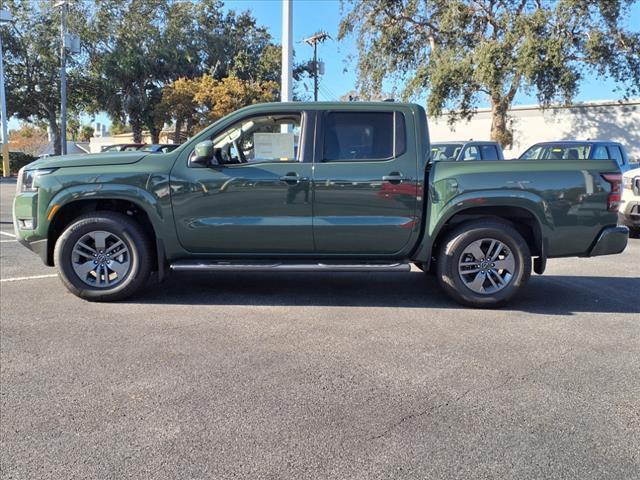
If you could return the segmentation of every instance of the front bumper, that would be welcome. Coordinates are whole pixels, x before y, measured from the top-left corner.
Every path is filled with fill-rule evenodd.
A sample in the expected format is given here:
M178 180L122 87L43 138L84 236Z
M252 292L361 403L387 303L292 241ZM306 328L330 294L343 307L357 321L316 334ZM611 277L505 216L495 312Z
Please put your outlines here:
M629 229L625 226L617 226L613 227L607 227L602 230L587 255L589 257L604 255L617 254L622 252L626 247L628 241Z
M34 241L29 241L19 237L17 239L19 243L38 255L42 260L45 265L51 266L48 257L48 243L47 239L38 240Z
M37 193L21 193L15 196L13 204L13 218L14 228L18 242L30 250L39 255L42 260L46 265L50 265L48 254L47 225L38 223L38 197ZM30 222L30 228L24 228L25 222Z

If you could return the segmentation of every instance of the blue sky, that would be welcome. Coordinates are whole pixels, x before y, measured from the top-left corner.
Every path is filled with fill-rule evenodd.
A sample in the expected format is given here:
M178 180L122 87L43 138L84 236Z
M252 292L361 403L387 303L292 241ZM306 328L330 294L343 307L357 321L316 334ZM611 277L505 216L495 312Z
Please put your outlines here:
M356 66L356 48L352 37L339 42L335 40L339 27L341 4L340 0L293 0L293 36L296 61L309 59L312 55L312 48L306 44L298 42L319 30L325 30L335 39L329 40L319 47L319 58L325 62L325 75L321 78L319 100L334 100L354 89L357 77ZM224 8L242 11L250 10L259 23L268 27L276 42L281 42L282 25L281 0L227 0ZM579 93L575 100L581 101L618 99L620 94L614 93L614 82L591 77L583 82ZM640 0L632 8L631 15L626 19L626 25L640 31ZM537 104L535 96L528 96L522 93L515 98L515 104ZM306 90L299 88L301 93ZM484 108L489 105L479 105ZM311 89L308 94L312 95Z
M293 0L293 33L295 56L296 62L312 58L312 48L301 41L319 30L325 30L334 38L319 46L319 58L325 62L325 75L321 78L319 100L335 100L355 88L357 76L356 67L356 50L353 38L349 38L340 42L336 41L341 15L341 2L337 0ZM260 24L268 28L276 43L280 43L282 30L281 0L226 0L224 8L239 11L249 10ZM575 101L606 100L620 98L615 91L613 82L592 77L583 82ZM632 8L631 15L625 19L627 25L640 31L640 0ZM514 104L536 104L535 97L520 93L515 100ZM301 85L297 87L299 93L307 95L310 100L313 95L311 81L306 81L306 89ZM110 124L106 115L100 114L96 120ZM9 128L15 128L18 122L12 121ZM82 121L91 122L91 117L85 117ZM488 106L480 104L480 108Z

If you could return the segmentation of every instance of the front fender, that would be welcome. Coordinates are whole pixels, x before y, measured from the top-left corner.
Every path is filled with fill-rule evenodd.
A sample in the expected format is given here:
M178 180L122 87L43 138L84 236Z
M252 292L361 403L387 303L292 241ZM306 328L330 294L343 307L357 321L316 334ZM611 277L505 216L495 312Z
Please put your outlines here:
M135 185L112 183L100 183L78 184L64 188L56 193L48 202L40 213L47 224L47 230L50 224L49 218L54 219L56 211L75 202L91 200L119 200L131 202L146 213L155 233L156 239L162 239L167 256L174 254L179 248L173 224L173 217L171 211L170 192L168 178L163 179L157 178L155 182L150 181L146 183L147 190Z
M129 201L137 205L145 211L153 225L156 231L163 228L165 213L157 198L149 192L135 186L130 185L110 184L79 184L64 189L58 192L52 197L48 203L46 213L49 214L53 208L59 209L75 201L88 200L120 200Z

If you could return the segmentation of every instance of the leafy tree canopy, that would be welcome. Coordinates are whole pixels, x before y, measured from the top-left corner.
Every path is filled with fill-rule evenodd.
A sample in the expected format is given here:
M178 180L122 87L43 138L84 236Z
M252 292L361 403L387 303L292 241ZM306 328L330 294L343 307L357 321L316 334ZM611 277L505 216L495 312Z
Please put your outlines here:
M52 1L28 1L5 0L2 5L13 14L13 24L0 29L4 51L8 115L33 123L45 122L52 134L56 152L60 153L60 147L58 117L60 105L60 49L60 10L52 7ZM71 112L81 110L87 103L87 99L91 92L80 58L68 57L68 105ZM81 2L72 6L69 18L69 32L77 32L80 27L78 20L86 14L85 5Z
M67 56L69 130L73 137L80 135L79 124L74 124L73 113L106 111L116 125L129 125L136 141L141 141L143 129L149 130L155 142L164 124L174 118L178 119L171 103L163 102L163 88L181 78L196 79L206 75L217 81L230 77L244 85L262 85L279 79L280 47L274 44L267 29L259 25L249 12L224 11L220 0L100 0L76 0L69 2L68 31L78 35L82 42L82 53ZM5 53L9 114L30 122L45 122L55 138L56 152L60 152L58 119L60 106L60 10L49 0L4 0L3 8L10 8L15 20L12 27L1 29Z
M93 72L101 89L95 109L105 109L113 118L130 123L136 141L141 141L143 128L148 128L155 143L162 127L175 113L175 100L172 104L162 103L163 87L181 78L191 79L206 74L216 81L229 76L252 82L273 80L279 76L279 47L274 46L267 30L257 25L256 21L249 13L223 12L221 2L217 0L191 1L177 1L155 0L141 2L134 0L107 0L100 2L93 20L94 31L102 32L102 38L98 38L93 56Z
M359 88L365 96L381 91L385 79L404 84L403 96L409 99L428 92L427 108L431 115L440 115L446 107L455 110L452 121L472 116L480 100L490 101L493 114L491 137L506 146L511 144L512 136L508 128L507 113L518 91L536 94L540 103L545 107L554 102L570 102L578 91L581 80L588 74L611 78L618 84L622 96L640 95L640 34L624 28L633 0L344 0L346 12L341 24L339 38L355 34L359 51Z
M195 79L180 78L163 89L163 104L172 117L176 119L176 137L180 137L181 125L186 124L186 134L191 135L224 116L244 106L256 103L276 101L278 98L279 84L272 80L248 80L240 78L233 74L218 80L211 75L206 74Z

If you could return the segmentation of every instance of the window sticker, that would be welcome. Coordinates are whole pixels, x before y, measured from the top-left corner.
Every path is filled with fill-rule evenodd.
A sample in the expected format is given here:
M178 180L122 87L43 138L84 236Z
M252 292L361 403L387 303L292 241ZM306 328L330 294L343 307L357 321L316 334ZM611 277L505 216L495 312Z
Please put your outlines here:
M254 142L254 155L256 160L278 159L283 160L289 160L294 159L294 133L265 133L259 132L254 134L253 140Z

